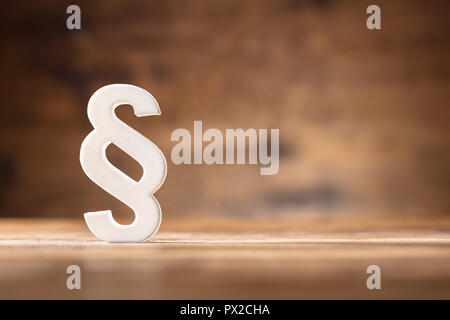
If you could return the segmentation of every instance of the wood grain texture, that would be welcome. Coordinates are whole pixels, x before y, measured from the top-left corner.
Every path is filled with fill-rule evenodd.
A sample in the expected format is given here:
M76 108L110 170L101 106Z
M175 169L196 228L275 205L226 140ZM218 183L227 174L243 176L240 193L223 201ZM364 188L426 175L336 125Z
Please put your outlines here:
M450 220L435 220L419 221L415 218L397 220L312 220L171 220L164 221L161 231L151 240L138 244L109 244L96 240L81 220L34 220L4 219L0 221L0 299L32 298L45 299L220 299L277 299L354 298L358 299L401 298L411 299L450 298ZM78 291L67 291L65 269L73 263L82 268L82 289ZM382 290L370 292L366 287L366 267L373 264L379 265L382 270Z
M0 217L34 217L77 218L82 210L92 211L110 208L117 217L127 219L130 210L99 188L86 177L79 164L80 144L92 128L85 112L89 98L101 86L112 83L128 83L140 86L153 94L161 106L162 116L137 118L129 107L119 107L118 112L122 120L157 144L168 160L168 176L157 196L165 213L172 217L194 216L241 217L295 215L393 214L450 214L449 92L450 74L450 2L445 0L379 0L375 3L382 8L382 31L369 31L366 26L366 9L373 0L214 0L189 0L141 1L137 0L77 1L82 11L82 29L76 32L66 30L67 2L56 0L16 1L7 1L0 12L0 66L2 70L0 104L4 111L0 119ZM170 141L172 131L178 128L192 129L194 120L202 120L205 129L210 128L280 128L280 172L275 176L259 176L259 166L205 165L174 165L170 159L171 148L177 143ZM111 161L133 177L143 171L136 163L122 154L111 152Z

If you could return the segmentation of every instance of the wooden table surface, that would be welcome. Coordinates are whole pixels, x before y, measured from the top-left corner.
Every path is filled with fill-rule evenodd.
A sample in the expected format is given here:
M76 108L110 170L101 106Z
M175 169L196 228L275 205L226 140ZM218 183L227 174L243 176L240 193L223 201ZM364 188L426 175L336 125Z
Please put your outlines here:
M204 220L196 219L165 220L158 234L150 240L139 244L110 244L99 241L90 233L82 220L16 219L0 219L0 299L7 299L181 299L348 299L435 298L450 299L450 223L448 219L435 218L420 221L414 218L389 219L383 218L368 220L349 219L331 220L325 219L285 220ZM66 267L73 264L81 266L82 290L67 290L66 285ZM366 286L366 267L373 264L381 266L382 290L368 290Z

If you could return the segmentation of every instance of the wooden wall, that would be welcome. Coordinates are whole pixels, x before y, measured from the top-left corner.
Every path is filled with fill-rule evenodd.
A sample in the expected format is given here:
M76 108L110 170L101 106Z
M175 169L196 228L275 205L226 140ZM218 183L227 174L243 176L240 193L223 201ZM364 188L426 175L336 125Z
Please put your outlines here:
M86 107L90 95L101 86L112 83L131 83L145 88L155 96L162 110L160 117L135 118L130 107L120 107L120 117L159 146L165 154L169 164L167 180L157 195L165 217L199 217L320 216L333 218L345 215L450 215L450 107L450 36L449 2L445 1L376 1L382 11L382 31L369 31L365 25L365 8L374 1L289 0L157 1L77 1L82 11L82 31L68 31L65 26L67 1L16 1L1 5L1 63L0 171L0 217L81 217L83 212L111 208L121 222L132 221L128 209L96 186L84 175L78 160L81 141L92 128L86 116ZM274 176L259 176L259 166L175 166L170 162L171 132L178 127L192 129L194 120L203 120L204 128L280 128L281 160L279 173ZM119 151L110 149L109 156L113 162L134 176L141 170Z

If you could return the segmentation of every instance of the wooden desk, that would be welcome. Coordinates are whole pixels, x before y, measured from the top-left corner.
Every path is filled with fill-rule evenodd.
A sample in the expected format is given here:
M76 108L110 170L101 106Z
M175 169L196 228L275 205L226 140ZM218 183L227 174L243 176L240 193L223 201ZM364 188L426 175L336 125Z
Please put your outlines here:
M139 244L110 244L99 241L90 233L82 220L0 220L0 299L30 298L83 299L232 299L309 299L324 298L328 299L431 298L450 299L450 221L439 219L418 220L405 218L395 221L383 219L364 221L354 219L334 220L289 220L267 221L235 220L202 220L198 218L187 220L165 220L160 231L152 240ZM72 264L80 265L82 272L82 290L66 290L66 267ZM368 290L366 286L366 267L373 264L380 265L382 273L382 290Z

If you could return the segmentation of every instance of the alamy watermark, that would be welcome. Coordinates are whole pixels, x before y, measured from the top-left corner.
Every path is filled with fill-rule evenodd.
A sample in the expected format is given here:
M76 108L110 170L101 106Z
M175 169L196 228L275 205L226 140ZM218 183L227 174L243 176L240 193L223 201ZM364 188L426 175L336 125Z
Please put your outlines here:
M268 129L261 129L257 130L252 128L246 130L242 129L226 129L224 134L219 129L213 128L209 128L203 132L203 122L200 120L194 122L193 138L189 130L182 128L175 129L172 133L171 140L178 142L173 148L171 154L171 159L173 163L177 165L184 164L205 164L209 165L216 164L220 165L241 164L261 164L260 175L273 175L277 173L279 169L279 129L270 129L270 155L269 152ZM207 143L203 148L203 142Z
M66 14L71 14L67 17L66 21L66 25L67 29L72 30L80 30L81 28L81 10L79 6L77 5L69 5L66 10Z
M366 25L369 30L380 29L381 29L381 10L379 6L377 5L371 5L367 7L366 12L368 14L372 14L367 18L366 22Z
M81 270L79 266L77 265L69 265L66 270L66 274L67 274L71 275L67 278L66 282L66 286L68 290L72 290L76 289L77 290L81 290Z
M371 274L368 278L366 282L367 287L370 291L375 289L380 290L381 288L381 270L379 266L377 265L371 265L367 267L366 272L367 274Z

